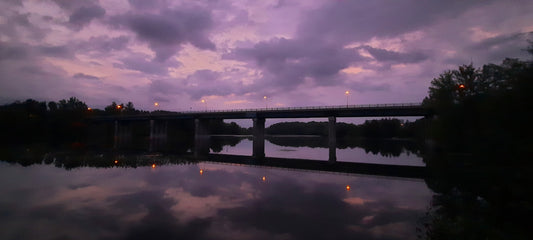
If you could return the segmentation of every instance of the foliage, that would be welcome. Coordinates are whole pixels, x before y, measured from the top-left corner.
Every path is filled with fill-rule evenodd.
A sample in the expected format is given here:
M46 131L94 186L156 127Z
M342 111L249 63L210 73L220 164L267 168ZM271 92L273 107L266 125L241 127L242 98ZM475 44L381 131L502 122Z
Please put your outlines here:
M380 119L378 120L366 120L363 124L357 125L349 123L336 122L336 136L339 138L351 138L355 137L374 138L423 138L423 118L414 122L408 122L397 119ZM266 133L274 135L311 135L328 136L328 122L312 122L307 122L309 123L299 122L287 122L277 123L272 125L266 129Z
M472 64L460 66L457 70L446 71L432 81L429 90L429 95L424 100L424 104L432 108L436 112L436 117L431 123L431 136L436 140L448 151L471 152L477 154L497 154L503 156L510 154L514 159L523 157L533 149L532 141L530 139L533 133L531 125L527 120L529 110L533 108L533 99L531 93L533 89L533 83L531 78L533 74L532 61L523 61L516 59L505 59L500 65L488 64L479 69L474 68Z

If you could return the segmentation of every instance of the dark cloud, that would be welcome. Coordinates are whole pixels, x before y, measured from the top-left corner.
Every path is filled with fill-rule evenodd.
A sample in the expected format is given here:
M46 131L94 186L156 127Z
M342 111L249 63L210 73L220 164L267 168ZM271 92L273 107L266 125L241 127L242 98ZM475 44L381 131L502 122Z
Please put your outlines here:
M168 75L168 67L177 67L181 65L181 63L177 61L173 60L169 61L163 63L152 60L148 60L149 56L142 54L130 54L127 58L120 59L120 63L115 63L113 66L118 68L135 70L143 73L155 75L166 76Z
M500 35L490 38L484 40L477 43L471 44L465 48L464 53L466 53L472 57L486 59L486 61L494 63L499 63L505 58L513 56L514 57L520 57L526 60L529 55L525 50L528 46L528 42L526 41L533 39L533 32L528 32L526 33L517 33ZM459 64L463 64L467 62L463 62ZM464 56L467 58L470 56Z
M69 14L69 21L65 24L75 30L79 30L88 24L95 19L101 18L105 15L106 11L99 4L98 0L79 1L61 0L53 0L57 5Z
M178 86L177 84L168 80L164 80L159 79L155 80L152 80L149 86L149 91L154 94L158 94L169 95L180 93L183 91L183 87Z
M444 20L458 16L468 10L481 4L486 5L488 1L472 1L466 2L458 0L441 2L442 1L424 1L422 2L414 0L402 1L388 1L384 0L372 1L358 0L360 1L329 1L321 7L306 13L306 18L298 28L298 37L303 38L314 39L318 41L335 42L340 44L361 41L366 41L374 37L392 37L428 26L440 20Z
M215 95L220 96L224 96L233 93L237 93L241 91L242 87L237 83L229 83L222 80L222 73L216 72L209 70L199 70L192 74L187 77L184 81L186 85L185 91L195 100L199 99L203 96Z
M8 3L9 5L16 6L22 6L22 0L5 0L4 2Z
M245 91L243 87L240 83L228 83L222 79L223 75L219 72L208 70L199 70L184 78L178 79L159 79L153 80L149 86L149 90L152 95L165 95L186 94L194 100L198 100L203 97L212 95L221 96L225 96L234 93L239 94Z
M62 97L69 97L62 91L73 87L66 79L66 73L61 69L40 60L29 53L22 58L12 58L7 61L3 61L0 65L0 95L7 98L18 99L22 98L47 99L56 99Z
M73 74L73 78L78 79L82 79L96 81L97 81L101 79L95 76L90 75L82 73L78 73L74 75Z
M0 61L5 60L18 60L23 59L28 57L28 51L26 47L24 46L11 45L4 42L0 42Z
M137 13L131 12L124 15L112 17L111 25L128 29L134 32L139 40L147 42L150 47L156 54L156 59L161 62L167 60L177 52L183 44L189 43L198 48L211 50L215 50L215 44L208 39L209 29L213 27L213 22L210 11L196 7L186 7L173 10L162 10L159 14L145 13Z
M82 7L78 9L77 9L70 15L69 19L69 23L75 26L81 27L86 25L90 23L93 19L99 18L105 15L106 10L99 6L92 6L88 7Z
M312 83L319 86L328 85L349 85L361 91L389 89L389 85L372 82L360 83L347 82L347 77L339 74L340 70L352 66L363 66L380 71L389 70L392 64L403 63L413 64L422 62L429 58L429 54L422 50L411 49L406 52L397 52L365 46L357 48L344 48L346 44L369 40L374 37L393 37L426 27L430 24L461 14L477 4L463 3L458 1L442 3L430 2L417 2L361 1L328 1L322 6L307 12L299 25L295 35L292 39L276 38L258 43L251 47L239 47L223 58L255 63L251 66L263 70L261 79L254 83L254 88L275 88L281 91L292 90L304 83ZM362 48L369 52L382 65L372 66L368 64L369 59L358 54L357 50ZM278 5L283 5L283 1L279 1Z
M329 85L338 84L337 80L339 71L347 67L353 62L363 59L354 49L343 48L339 46L325 44L318 42L299 39L273 39L269 41L261 42L250 48L237 48L231 53L225 55L224 58L245 61L250 61L254 62L256 66L264 70L264 77L257 82L255 87L273 87L282 88L286 90L294 88L305 82L306 78L310 78L312 82L318 85Z
M21 38L25 34L29 34L29 37L36 39L41 39L47 34L47 29L42 29L39 27L33 25L29 20L30 14L26 13L22 14L17 11L7 11L1 15L6 19L0 23L0 30L1 34L7 36L12 39L17 39Z
M346 85L355 90L358 92L377 91L385 91L390 89L391 88L391 84L387 82L388 83L380 83L375 81L375 79L371 78L363 78L357 81L351 82L346 83ZM392 80L398 80L396 79L389 79Z
M417 63L428 59L427 55L420 52L413 52L403 53L399 52L391 51L384 49L374 48L369 46L365 46L361 48L366 50L378 61L390 62L399 63Z
M39 55L52 57L63 58L74 58L74 52L67 46L37 46L36 49Z
M97 37L91 37L86 41L82 41L71 44L76 46L77 51L87 52L96 56L105 56L110 54L114 51L126 50L130 41L130 38L126 36L121 36L112 38L105 36L99 36Z
M159 8L163 6L168 6L168 4L166 0L153 0L149 1L143 0L128 0L130 6L137 10L148 10L155 9Z

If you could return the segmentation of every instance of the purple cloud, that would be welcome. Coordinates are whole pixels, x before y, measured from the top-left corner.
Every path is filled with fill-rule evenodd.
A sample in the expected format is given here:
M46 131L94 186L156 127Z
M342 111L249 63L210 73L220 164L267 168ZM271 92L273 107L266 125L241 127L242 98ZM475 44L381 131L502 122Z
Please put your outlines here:
M330 85L340 83L335 81L340 70L348 67L351 62L358 61L364 59L354 49L344 48L338 46L308 41L305 39L287 39L281 38L259 43L250 48L237 48L231 53L224 56L227 59L233 59L245 61L251 61L258 67L265 71L264 77L257 83L255 87L269 87L289 89L293 89L303 83L308 78L317 85Z
M102 18L106 13L105 9L100 6L98 0L84 1L56 0L53 0L59 7L66 11L69 15L69 19L67 23L68 26L75 30L79 30L84 27L88 25L91 21L95 19Z
M77 74L73 75L73 78L77 79L88 80L94 81L98 81L101 79L95 76L90 75L82 73L75 73Z
M118 4L96 0L77 1L65 0L21 1L0 1L0 13L4 21L0 21L0 96L4 99L42 98L52 100L75 95L91 104L107 105L112 100L121 102L132 101L138 106L152 107L154 100L175 102L167 106L195 106L200 98L228 102L240 107L264 106L263 96L269 96L269 105L289 106L338 104L346 89L351 91L350 101L369 103L402 102L420 101L427 93L430 80L443 71L471 61L477 66L490 62L497 63L506 57L526 59L530 57L525 50L528 39L532 39L533 1L500 2L495 0L466 2L457 0L443 2L406 0L396 1L379 0L371 1L354 0L346 1L238 1L232 0L180 1L157 0L153 1L129 0Z
M120 28L125 28L134 32L138 39L147 43L156 54L156 59L161 62L165 61L178 52L182 44L189 43L200 49L215 50L215 45L208 37L209 31L213 24L210 12L205 9L194 7L185 7L180 9L170 10L162 10L159 14L147 13L136 13L130 12L124 15L112 17L111 24Z
M84 26L88 24L94 19L104 16L106 11L102 7L98 6L91 6L89 7L82 7L77 9L70 15L69 19L69 23L75 26L79 27Z
M372 55L377 61L385 62L404 63L415 63L423 61L429 58L427 55L421 52L414 52L404 53L386 50L384 49L375 48L368 46L361 47L369 52L368 53Z
M346 43L369 40L373 37L392 37L428 26L438 21L455 17L472 8L481 5L486 5L493 1L472 1L466 2L458 0L441 2L408 0L404 1L389 1L385 0L371 1L328 1L322 7L312 10L306 14L306 18L298 28L298 36L302 38L314 39L318 41L329 41L339 43Z
M168 67L178 67L182 64L174 60L167 61L163 63L153 60L148 60L149 56L142 54L131 54L128 57L120 59L120 63L115 63L113 66L117 68L126 69L136 70L146 74L150 74L164 76L168 75Z

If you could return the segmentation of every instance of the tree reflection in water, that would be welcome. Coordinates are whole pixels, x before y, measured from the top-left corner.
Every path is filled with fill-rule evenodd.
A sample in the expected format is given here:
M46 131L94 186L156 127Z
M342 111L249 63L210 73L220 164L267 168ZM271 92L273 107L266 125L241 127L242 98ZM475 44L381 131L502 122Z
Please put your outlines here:
M466 157L459 159L447 159L440 157L425 161L433 164L428 166L433 172L432 177L427 179L427 184L435 193L430 207L427 212L426 217L422 219L421 226L418 230L419 238L424 239L530 239L530 223L527 219L533 216L532 198L533 194L531 187L532 179L531 171L531 167L525 166L521 168L514 166L493 166L489 165L472 167L473 166L446 166L446 162L480 162Z

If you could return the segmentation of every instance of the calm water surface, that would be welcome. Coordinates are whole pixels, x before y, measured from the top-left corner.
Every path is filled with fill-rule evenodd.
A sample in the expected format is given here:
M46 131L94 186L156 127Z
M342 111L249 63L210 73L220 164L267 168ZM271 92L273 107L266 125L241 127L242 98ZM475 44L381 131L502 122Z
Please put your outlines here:
M75 167L67 171L62 164L35 164L24 167L17 163L7 163L8 159L0 159L0 239L245 239L416 239L416 228L423 228L421 220L427 212L433 194L424 181L420 180L308 171L206 162L194 162L185 164L161 163L156 155L139 154L145 163L142 167L133 167L109 164L105 167ZM272 156L323 159L321 154L327 154L327 149L284 147L266 143L267 156ZM246 147L251 152L251 141L245 140L233 147L225 147L221 153L242 153ZM372 154L353 150L350 158L370 162L380 158ZM87 162L103 160L97 153L83 158ZM405 163L407 156L397 158L387 158L384 160ZM148 162L152 158L159 163L152 167ZM339 159L345 159L342 151L338 151ZM420 161L411 154L412 162Z
M387 156L382 154L367 152L365 149L357 147L351 147L353 148L337 149L337 161L346 162L374 163L381 164L397 165L420 166L425 166L425 164L422 157L416 155L404 149L399 156ZM281 146L273 144L267 139L265 142L265 156L270 157L289 158L317 160L328 160L329 156L329 149L324 147L311 147L305 146L301 147ZM217 154L229 154L251 156L252 154L253 143L251 139L246 138L242 138L239 143L234 146L225 145L221 152ZM298 142L298 137L284 137L293 141ZM220 139L225 137L215 137ZM217 153L212 151L211 151L211 153Z

